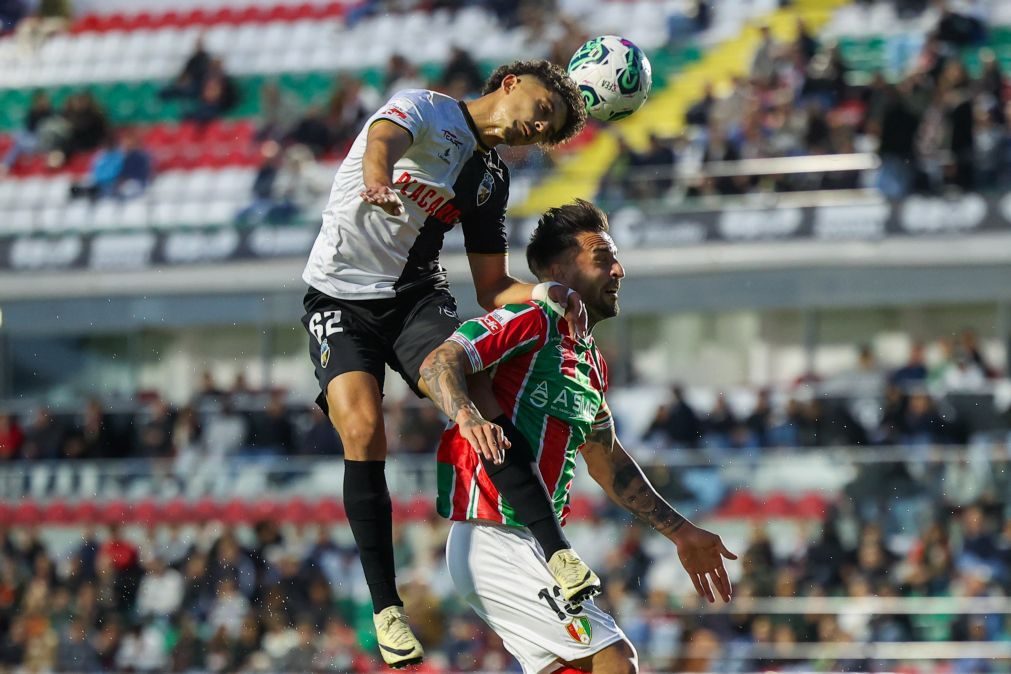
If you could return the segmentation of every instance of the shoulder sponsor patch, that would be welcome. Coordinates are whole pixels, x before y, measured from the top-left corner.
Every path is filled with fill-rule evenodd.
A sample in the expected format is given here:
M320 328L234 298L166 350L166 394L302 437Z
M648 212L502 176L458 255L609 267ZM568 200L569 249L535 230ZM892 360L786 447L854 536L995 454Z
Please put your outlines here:
M481 206L485 204L491 196L493 192L495 183L494 178L490 172L486 171L477 190L477 205Z
M403 120L407 120L407 114L403 110L398 107L394 106L390 106L381 112L382 115L393 116L397 117Z
M493 314L489 314L478 319L478 322L492 334L495 334L503 329L503 323Z

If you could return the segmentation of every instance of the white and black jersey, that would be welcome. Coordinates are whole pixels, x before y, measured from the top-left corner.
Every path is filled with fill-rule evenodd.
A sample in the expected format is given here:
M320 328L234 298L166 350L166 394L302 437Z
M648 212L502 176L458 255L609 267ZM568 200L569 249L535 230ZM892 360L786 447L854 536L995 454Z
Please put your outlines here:
M322 293L338 299L363 300L395 297L398 292L424 282L445 286L445 272L438 261L445 233L458 223L462 226L467 253L506 253L507 243L504 220L509 188L508 169L494 150L483 146L464 103L429 90L404 90L394 95L365 125L336 174L321 228L303 273L304 281ZM404 205L405 214L392 217L378 207L365 203L359 195L364 190L363 159L369 126L377 120L388 120L406 129L414 140L405 155L394 165L393 186Z

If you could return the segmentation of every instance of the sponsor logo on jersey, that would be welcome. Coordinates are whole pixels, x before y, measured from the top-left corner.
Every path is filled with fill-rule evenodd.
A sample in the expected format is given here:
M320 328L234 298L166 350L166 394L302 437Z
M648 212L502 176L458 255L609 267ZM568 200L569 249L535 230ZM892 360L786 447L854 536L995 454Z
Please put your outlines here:
M407 115L404 111L399 108L395 106L391 106L384 111L380 114L391 116L395 116L401 119L406 121L408 119Z
M566 630L571 638L578 643L585 645L589 645L592 640L592 627L590 622L586 616L577 616L572 619L566 627Z
M451 142L454 146L458 148L462 147L463 143L452 131L443 129L443 135L445 139Z
M416 203L429 215L434 217L439 221L448 226L454 225L459 219L461 211L450 203L450 198L446 196L444 192L414 179L409 172L405 171L395 180L394 187L405 197Z
M331 350L329 346L328 342L325 338L321 343L320 360L321 366L326 369L330 356Z
M447 163L451 163L451 156L452 148L448 147L442 152L437 157Z
M580 419L592 420L596 415L597 410L593 399L587 397L584 391L574 390L564 386L554 390L550 389L547 381L542 380L535 387L530 396L530 403L539 408L546 408L555 416L559 418Z
M456 308L450 304L439 305L438 309L439 313L447 317L458 319L458 316Z
M486 171L477 190L477 205L481 206L486 203L492 194L495 185L494 178L490 172Z
M492 313L478 319L479 323L488 330L489 333L494 334L502 330L503 329L503 325Z

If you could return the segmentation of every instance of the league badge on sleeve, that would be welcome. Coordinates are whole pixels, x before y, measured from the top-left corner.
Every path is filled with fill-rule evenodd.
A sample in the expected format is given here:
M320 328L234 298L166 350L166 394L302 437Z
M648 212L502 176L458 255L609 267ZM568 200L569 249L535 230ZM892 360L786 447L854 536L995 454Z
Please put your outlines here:
M567 632L573 640L584 645L589 645L592 640L592 627L589 619L585 616L575 616L566 627Z
M327 340L323 339L321 342L320 359L320 363L323 368L326 368L329 360L331 350Z
M477 205L481 206L485 204L491 196L494 189L495 182L491 172L486 171L478 188L477 193Z

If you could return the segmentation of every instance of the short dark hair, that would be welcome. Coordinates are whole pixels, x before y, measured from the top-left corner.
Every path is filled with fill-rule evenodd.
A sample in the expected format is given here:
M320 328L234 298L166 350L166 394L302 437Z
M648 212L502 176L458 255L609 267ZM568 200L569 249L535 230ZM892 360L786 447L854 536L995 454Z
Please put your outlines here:
M553 92L559 94L567 108L564 126L548 138L548 144L555 145L568 141L582 129L586 122L586 114L585 103L575 83L560 66L543 59L518 61L498 67L487 80L481 94L486 95L499 89L505 76L510 74L518 76L531 75L539 79Z
M607 232L609 228L607 218L603 211L590 202L577 198L573 203L549 209L541 216L528 244L526 253L528 265L532 273L540 280L545 280L549 266L561 256L577 245L577 234L584 232Z

